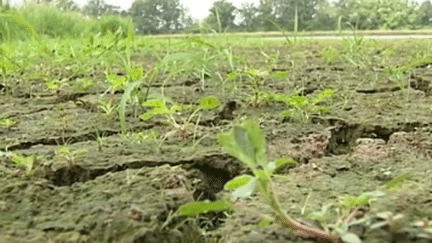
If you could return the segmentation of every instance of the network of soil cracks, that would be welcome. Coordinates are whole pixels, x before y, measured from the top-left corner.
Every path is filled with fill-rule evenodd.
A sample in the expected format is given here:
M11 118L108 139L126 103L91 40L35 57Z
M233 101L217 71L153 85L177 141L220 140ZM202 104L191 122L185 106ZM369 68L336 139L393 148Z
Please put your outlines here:
M97 107L99 99L110 100L115 104L121 99L122 92L103 95L99 88L81 91L63 88L54 92L43 89L43 82L34 86L30 93L26 87L1 84L0 111L8 118L13 118L16 124L0 127L0 207L0 242L14 243L59 242L144 242L149 243L176 242L324 242L281 228L277 224L259 225L264 216L272 216L272 210L256 195L248 200L235 201L240 210L225 212L210 212L184 222L185 217L172 215L180 205L196 200L217 200L230 194L222 189L224 184L237 175L250 172L240 162L223 152L216 141L216 135L245 120L253 120L259 122L266 135L268 159L272 160L284 156L293 157L296 162L277 169L274 181L282 207L296 218L315 224L305 216L309 213L321 211L322 207L347 194L355 196L378 189L399 175L410 172L400 187L358 209L363 214L382 224L374 227L357 221L348 228L366 242L432 242L429 225L432 215L432 168L430 164L432 151L431 117L432 99L429 87L432 80L432 70L428 64L419 65L407 71L405 88L398 86L391 76L382 72L384 65L401 65L410 54L408 50L427 48L424 43L401 41L396 44L384 41L380 44L363 49L364 59L358 60L368 64L357 67L340 58L332 63L325 63L320 54L325 47L318 42L301 43L294 49L282 44L273 44L266 48L266 53L280 53L278 60L270 65L257 47L233 47L236 54L248 59L253 67L271 66L270 71L287 70L289 75L283 79L267 78L265 88L268 92L288 92L301 87L306 95L314 95L327 88L338 89L336 94L322 103L331 108L331 114L312 114L310 122L301 124L278 115L285 105L277 102L263 102L257 105L250 105L239 90L220 92L221 87L210 79L206 81L204 90L201 81L185 76L169 82L164 93L180 104L194 104L204 95L216 95L221 101L221 108L205 111L193 134L167 136L164 141L120 134L118 115L110 117L103 115ZM127 128L135 133L156 130L161 136L172 133L173 128L166 125L157 116L145 122L133 116L132 109L127 109ZM37 154L31 175L5 155L6 151L27 156ZM385 49L396 48L392 56L384 56ZM390 212L394 217L385 219L382 212ZM67 151L59 152L59 147L67 143ZM134 60L145 62L145 58L135 55ZM161 80L153 85L160 87Z

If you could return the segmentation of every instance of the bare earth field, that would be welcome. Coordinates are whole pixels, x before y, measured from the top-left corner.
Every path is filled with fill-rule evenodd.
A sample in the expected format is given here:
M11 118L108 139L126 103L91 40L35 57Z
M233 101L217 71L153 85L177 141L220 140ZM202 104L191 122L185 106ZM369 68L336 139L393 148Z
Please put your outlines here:
M180 205L196 200L214 200L228 197L230 192L223 189L225 183L239 174L251 173L242 163L224 152L216 140L217 134L230 131L233 125L248 120L258 122L266 135L268 161L289 156L296 161L278 168L273 179L283 209L297 219L327 230L342 229L354 233L364 242L432 242L432 88L432 41L428 39L392 40L375 40L358 37L341 40L299 40L295 43L242 38L207 37L203 39L136 39L129 58L125 42L100 39L48 40L44 43L19 43L2 52L2 70L0 88L0 243L80 243L103 242L159 243L250 242L327 242L284 229L272 220L273 212L258 194L249 199L235 201L235 210L208 212L196 217L179 216L175 213ZM216 109L186 109L171 113L178 126L169 123L163 113L145 119L139 117L151 108L141 105L148 89L148 99L162 94L178 105L197 105L201 97L214 96L221 102ZM142 85L127 103L125 113L125 133L120 128L119 107L131 74L124 70L126 65L143 68ZM199 59L177 59L162 68L153 76L147 76L164 57L173 53L193 53ZM268 98L274 93L307 98L311 105L307 108ZM333 94L315 103L310 100L326 89L336 90ZM358 198L363 193L382 191L379 197ZM288 116L279 115L286 108L295 112ZM311 109L318 106L327 107L326 111ZM250 70L264 71L259 75Z

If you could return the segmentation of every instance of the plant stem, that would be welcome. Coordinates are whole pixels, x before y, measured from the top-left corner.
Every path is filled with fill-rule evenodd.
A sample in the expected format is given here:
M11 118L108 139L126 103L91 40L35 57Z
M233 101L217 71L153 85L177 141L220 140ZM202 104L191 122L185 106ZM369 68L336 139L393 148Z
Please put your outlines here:
M331 234L318 228L300 223L286 214L282 209L276 195L273 184L272 185L271 180L267 179L266 183L260 180L260 188L263 193L264 198L267 200L272 209L277 215L277 219L281 226L295 231L301 232L311 237L314 237L331 240L333 242L339 242L339 237ZM264 186L268 183L268 187Z

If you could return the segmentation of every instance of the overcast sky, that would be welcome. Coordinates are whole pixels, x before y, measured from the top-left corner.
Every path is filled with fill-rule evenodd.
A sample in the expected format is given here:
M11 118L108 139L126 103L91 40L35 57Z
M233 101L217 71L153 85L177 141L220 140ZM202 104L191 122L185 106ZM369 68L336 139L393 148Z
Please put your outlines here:
M191 14L194 19L200 19L208 16L210 7L211 7L214 0L180 0L181 3L189 9ZM129 9L133 1L134 0L104 0L109 4L119 6L123 9ZM233 3L236 7L240 7L242 2L252 2L256 4L259 3L259 0L227 0ZM74 0L79 6L83 6L88 0ZM21 2L21 0L11 0L11 3ZM418 2L422 2L424 0L413 0Z

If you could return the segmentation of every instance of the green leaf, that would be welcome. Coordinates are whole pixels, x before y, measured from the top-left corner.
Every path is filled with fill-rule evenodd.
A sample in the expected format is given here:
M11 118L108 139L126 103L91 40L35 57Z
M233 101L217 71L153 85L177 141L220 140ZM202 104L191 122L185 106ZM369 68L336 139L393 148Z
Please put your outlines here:
M231 72L226 75L227 80L232 80L236 78L239 74L236 72Z
M379 197L385 195L385 193L381 191L374 191L372 192L366 192L356 197L355 196L347 195L342 197L340 201L341 205L347 208L350 208L363 205L368 205L371 199Z
M255 170L254 173L256 177L263 180L267 180L268 178L267 173L266 171L262 169L257 169L259 170Z
M253 151L254 157L259 164L264 167L267 162L266 154L266 150L265 139L263 132L257 123L250 121L246 121L242 126L247 132L247 137L253 147Z
M242 152L238 145L235 141L232 133L227 133L223 134L219 134L217 137L218 142L223 148L227 153L236 158L247 165L248 167L253 168L254 166L254 160L249 157L249 156Z
M385 189L389 190L393 190L398 188L402 182L410 176L410 172L406 172L394 178L389 182L384 185Z
M317 103L325 98L329 97L331 95L337 91L334 89L326 89L324 90L311 100L312 105Z
M140 115L139 118L143 120L147 120L149 119L156 114L153 110L146 112Z
M182 106L178 105L172 105L169 110L174 112L182 110Z
M199 102L199 107L205 109L211 109L219 106L220 102L219 101L216 97L212 96L208 96L206 97L202 97Z
M252 177L247 183L242 186L237 188L236 190L232 192L231 197L233 200L238 199L245 199L250 198L255 191L258 180L258 178L254 177Z
M262 77L268 76L269 75L268 71L258 71L257 74L257 76Z
M302 96L292 96L288 98L284 101L288 102L288 104L296 107L301 107L305 106L305 105L307 102L306 97Z
M261 220L257 223L255 224L259 227L264 227L270 225L271 222L267 221L269 220L263 220L265 219Z
M278 78L285 78L289 75L288 74L287 72L279 71L275 73L274 72L273 77Z
M277 168L278 167L282 165L290 163L294 163L295 162L292 158L286 157L283 157L279 158L274 161Z
M280 113L281 116L292 116L294 112L291 108L290 110L285 110Z
M152 100L148 100L142 103L141 105L145 107L160 107L165 106L165 104L164 100L160 99L150 99Z
M341 236L341 238L342 242L357 243L362 243L362 240L358 237L360 236L358 236L353 233L346 233Z
M230 189L239 187L244 185L248 183L253 177L254 176L248 175L241 175L234 178L229 181L224 185L224 189Z
M222 200L218 200L218 201L211 202L207 201L197 202L192 202L184 204L179 207L178 211L180 215L187 215L196 216L203 212L212 211L225 210L231 208L231 204L228 202Z
M153 112L156 114L169 114L172 112L169 109L164 106L160 107L155 107L153 108Z
M130 83L128 83L124 93L120 102L119 109L120 127L123 134L127 133L126 132L126 121L125 117L127 101L130 99L132 91L133 91L138 88L138 86L143 82L140 80Z
M120 77L114 77L113 79L109 79L109 82L110 84L114 89L123 88L124 85L128 83L127 82L126 77L122 76Z
M250 140L249 139L248 135L247 130L242 127L236 126L234 126L233 130L233 134L234 140L239 150L250 159L252 168L254 168L256 163L255 149L252 145Z
M222 134L218 136L218 142L222 145L224 150L244 163L252 169L255 169L258 163L263 166L265 165L266 161L265 141L262 130L259 127L259 125L253 122L246 122L239 126L234 126L230 134Z
M294 163L295 161L291 158L286 157L282 157L277 159L273 162L268 163L267 168L268 170L272 172L278 167L282 165L290 163Z
M253 76L257 76L258 74L258 70L256 69L250 69L246 72L249 74Z
M141 78L143 75L143 71L142 67L136 67L138 68L134 68L130 70L130 76L132 80L135 80Z
M322 106L316 106L314 109L314 110L319 112L322 113L329 113L331 112L330 108Z
M169 103L171 104L175 102L171 99L171 98L164 95L160 93L154 92L153 92L149 94L147 98L150 100L153 99L159 99L165 101L165 103Z
M69 154L70 152L69 147L67 146L60 146L57 150L56 148L56 153L59 154Z

